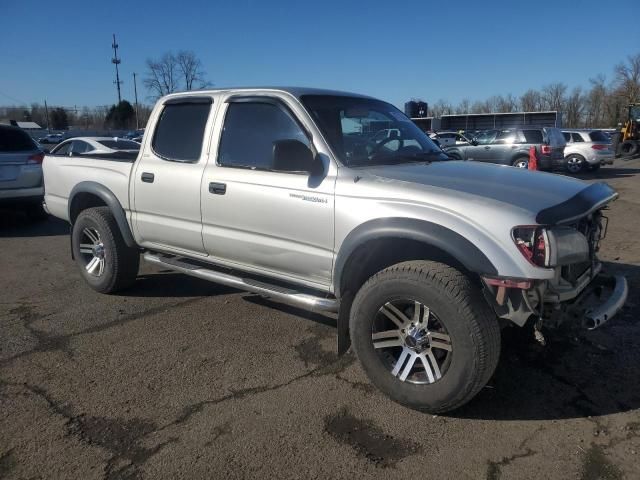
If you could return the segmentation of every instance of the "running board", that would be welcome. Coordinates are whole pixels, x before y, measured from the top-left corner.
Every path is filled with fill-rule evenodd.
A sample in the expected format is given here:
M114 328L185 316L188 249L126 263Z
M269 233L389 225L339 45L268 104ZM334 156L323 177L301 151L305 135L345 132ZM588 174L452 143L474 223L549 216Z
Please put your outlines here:
M249 278L238 277L207 268L201 265L182 260L178 258L147 252L143 255L144 261L178 272L241 290L253 293L312 311L338 312L339 301L335 299L314 296L281 286L265 283Z

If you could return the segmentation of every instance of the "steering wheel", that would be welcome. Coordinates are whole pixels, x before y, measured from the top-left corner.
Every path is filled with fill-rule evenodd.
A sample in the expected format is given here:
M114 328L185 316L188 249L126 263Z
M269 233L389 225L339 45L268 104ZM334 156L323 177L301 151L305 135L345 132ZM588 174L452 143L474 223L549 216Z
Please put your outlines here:
M374 144L369 155L371 157L379 153L380 149L386 144L396 140L400 142L398 150L404 147L404 140L400 136L396 136L392 137L391 136L384 139L377 143L373 142Z

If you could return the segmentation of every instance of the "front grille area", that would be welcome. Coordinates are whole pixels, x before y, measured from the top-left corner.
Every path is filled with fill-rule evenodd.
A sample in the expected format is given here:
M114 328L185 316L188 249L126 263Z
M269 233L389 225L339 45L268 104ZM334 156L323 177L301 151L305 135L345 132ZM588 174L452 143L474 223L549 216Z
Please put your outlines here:
M596 254L599 249L599 244L602 236L603 230L603 216L599 210L588 217L579 220L570 226L584 234L588 239L590 250L590 261L581 262L561 267L561 277L570 283L575 284L579 277L583 275L588 270L597 262Z
M580 276L586 272L591 266L591 262L582 262L564 266L563 265L561 272L561 276L570 283L575 284Z

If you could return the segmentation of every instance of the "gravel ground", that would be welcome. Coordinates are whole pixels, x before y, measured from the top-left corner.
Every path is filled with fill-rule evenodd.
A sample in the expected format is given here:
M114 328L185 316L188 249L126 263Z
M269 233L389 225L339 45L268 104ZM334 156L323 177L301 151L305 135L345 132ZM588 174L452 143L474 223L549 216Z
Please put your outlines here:
M185 276L144 266L134 288L117 297L95 294L82 281L69 254L68 225L53 219L33 225L16 213L0 211L0 478L364 478L508 479L575 478L586 480L640 478L640 242L640 160L633 160L584 175L585 180L604 179L621 193L611 209L609 230L601 255L609 271L625 272L631 283L629 302L621 314L600 330L548 337L548 346L542 347L512 328L504 334L501 362L490 384L466 407L445 417L421 414L392 403L370 385L352 354L336 357L335 319L313 314Z

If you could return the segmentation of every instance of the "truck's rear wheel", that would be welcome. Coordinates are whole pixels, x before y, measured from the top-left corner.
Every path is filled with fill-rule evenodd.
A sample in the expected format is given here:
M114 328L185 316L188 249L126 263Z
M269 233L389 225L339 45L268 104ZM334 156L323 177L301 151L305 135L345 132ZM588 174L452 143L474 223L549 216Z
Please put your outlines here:
M72 246L74 257L84 278L93 289L102 293L113 293L129 286L135 281L139 267L139 253L136 248L131 248L126 245L113 215L108 207L97 207L85 210L80 213L73 226L72 237Z
M463 405L473 398L492 376L498 361L500 349L500 331L498 322L479 290L458 270L440 263L428 261L413 261L398 264L381 271L369 279L356 295L351 309L350 328L353 347L367 375L376 386L395 401L415 409L436 413L450 411Z

